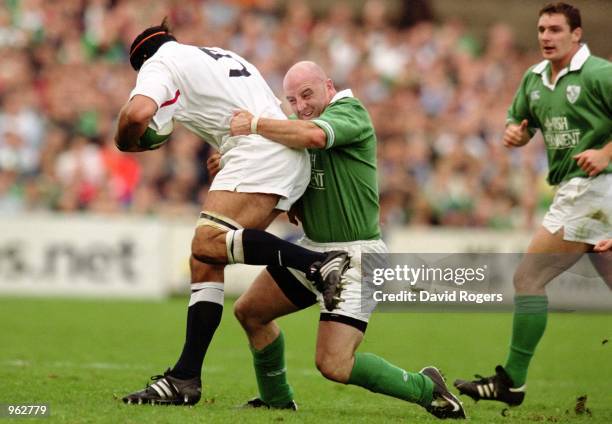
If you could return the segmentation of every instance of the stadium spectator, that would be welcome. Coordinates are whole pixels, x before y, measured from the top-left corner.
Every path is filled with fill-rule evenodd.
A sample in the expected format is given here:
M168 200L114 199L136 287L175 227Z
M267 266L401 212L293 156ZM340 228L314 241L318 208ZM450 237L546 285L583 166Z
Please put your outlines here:
M123 96L133 85L134 77L125 67L129 46L141 26L167 14L175 24L177 35L188 43L235 46L244 57L258 67L275 92L280 93L284 70L299 60L310 58L324 65L339 87L351 86L369 110L378 133L380 159L387 163L379 168L382 198L391 197L380 218L389 225L451 225L522 227L530 225L537 205L545 205L550 193L543 184L532 184L533 178L543 180L546 153L535 145L510 156L511 165L523 169L508 180L496 177L505 159L496 152L495 140L500 136L498 129L504 115L503 104L510 102L522 71L532 59L517 49L512 30L501 24L493 24L485 41L480 44L459 20L449 20L434 24L428 19L402 19L399 29L393 26L393 17L401 17L385 2L371 1L360 11L350 2L334 2L325 14L314 10L308 2L247 2L197 1L169 3L151 0L144 8L139 0L112 2L100 0L87 2L48 0L19 0L0 6L1 33L18 42L0 43L3 62L0 73L0 145L4 145L3 117L11 117L10 131L21 135L25 144L40 152L40 161L30 175L44 180L48 187L51 165L41 162L56 160L61 152L48 155L46 132L61 128L70 139L83 135L89 144L101 148L106 138L105 129L123 103ZM485 209L486 202L476 202L467 208L441 208L426 195L424 182L448 171L450 148L456 144L464 145L470 160L484 165L470 172L475 197L485 196L492 178L501 182L501 194L495 197L507 206L494 211ZM144 209L150 214L165 213L165 181L177 177L166 164L174 159L170 147L177 139L178 133L169 145L160 150L154 163L135 155L141 169L137 187L146 186L161 200ZM55 195L32 197L34 209L58 210L61 193L51 190ZM209 153L204 143L197 143L193 166L199 166ZM184 207L175 210L180 214L198 207L197 194L187 196ZM405 163L390 156L400 142L405 145ZM120 203L123 211L140 209L131 207L135 197L126 196ZM29 175L18 172L12 183L17 189ZM262 38L255 49L244 35L248 33ZM91 202L79 204L77 210L88 211ZM415 148L419 150L418 164L410 157ZM389 69L381 69L380 63L390 63ZM529 187L533 193L526 195L522 188ZM113 179L99 183L116 185ZM101 186L92 196L105 192ZM199 182L206 183L206 176L199 176ZM404 179L411 184L396 184ZM528 204L531 212L523 212Z

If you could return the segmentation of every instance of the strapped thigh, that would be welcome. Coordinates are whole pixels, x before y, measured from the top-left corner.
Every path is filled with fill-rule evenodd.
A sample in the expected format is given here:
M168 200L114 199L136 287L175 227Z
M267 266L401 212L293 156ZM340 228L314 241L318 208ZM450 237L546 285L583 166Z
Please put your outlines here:
M225 216L209 211L202 211L198 220L195 227L206 226L213 227L226 232L241 229L243 228L239 223Z
M226 233L226 247L227 259L229 264L244 262L244 255L242 247L242 233L243 227L237 222L232 219L220 214L209 211L202 211L196 224L196 228L201 227L211 227ZM195 258L203 262L207 262L207 261L197 257Z

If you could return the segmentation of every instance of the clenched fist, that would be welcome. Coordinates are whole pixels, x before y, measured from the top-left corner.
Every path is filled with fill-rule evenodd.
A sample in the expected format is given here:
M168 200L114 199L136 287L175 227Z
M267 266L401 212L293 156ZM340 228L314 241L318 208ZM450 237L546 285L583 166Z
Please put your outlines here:
M527 119L525 119L518 125L512 123L507 125L503 137L503 143L505 147L510 148L515 147L519 147L525 145L531 138L527 130L528 124Z
M247 111L241 110L234 112L230 122L230 135L233 136L243 135L247 135L251 134L251 120L253 119L253 115Z

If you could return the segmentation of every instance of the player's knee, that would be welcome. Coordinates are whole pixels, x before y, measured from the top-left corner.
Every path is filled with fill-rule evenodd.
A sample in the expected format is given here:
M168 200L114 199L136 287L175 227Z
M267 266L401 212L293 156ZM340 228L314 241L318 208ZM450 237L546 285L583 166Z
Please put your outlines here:
M225 239L225 232L222 231L216 228L205 226L201 226L196 228L194 236L192 240L191 251L194 258L201 262L213 264L221 263L225 263L226 256Z
M323 376L329 380L341 383L347 383L350 376L350 370L346 370L346 365L349 361L337 355L325 353L327 354L317 354L316 361L316 367Z
M234 305L234 314L236 318L241 324L247 333L254 331L268 323L262 320L260 314L255 306L250 301L240 297Z
M519 268L513 276L513 283L516 293L527 293L533 290L537 287L539 277L537 272L529 273Z
M212 281L213 282L223 281L224 275L224 265L215 265L201 262L192 256L190 258L190 268L191 278L193 283L198 282Z
M241 297L235 302L233 310L235 318L241 323L244 328L248 330L248 328L252 327L252 323L253 319L251 314L252 310L250 304Z
M513 284L515 291L521 292L524 289L526 284L525 280L522 275L521 275L517 272L516 272L513 277Z

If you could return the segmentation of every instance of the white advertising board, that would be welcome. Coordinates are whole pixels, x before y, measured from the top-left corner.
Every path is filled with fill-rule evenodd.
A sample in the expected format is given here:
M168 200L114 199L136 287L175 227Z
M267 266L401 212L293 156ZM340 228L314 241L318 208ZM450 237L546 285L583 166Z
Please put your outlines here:
M113 219L106 217L71 215L29 215L17 217L3 217L0 221L0 294L37 295L51 295L92 297L160 298L166 294L167 263L164 259L163 243L166 236L161 222L127 218Z

